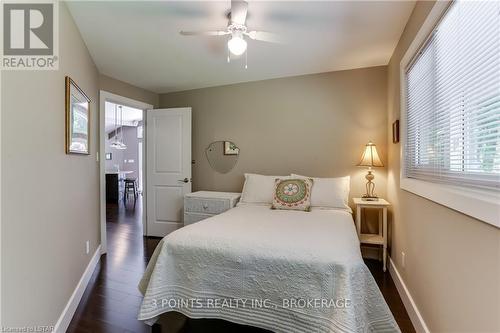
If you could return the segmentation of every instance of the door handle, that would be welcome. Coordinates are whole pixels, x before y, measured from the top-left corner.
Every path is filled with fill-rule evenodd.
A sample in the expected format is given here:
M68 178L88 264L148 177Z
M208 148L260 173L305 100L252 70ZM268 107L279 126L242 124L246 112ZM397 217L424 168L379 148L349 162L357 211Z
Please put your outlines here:
M177 180L180 182L187 183L189 182L189 179L187 178L185 178L181 180Z

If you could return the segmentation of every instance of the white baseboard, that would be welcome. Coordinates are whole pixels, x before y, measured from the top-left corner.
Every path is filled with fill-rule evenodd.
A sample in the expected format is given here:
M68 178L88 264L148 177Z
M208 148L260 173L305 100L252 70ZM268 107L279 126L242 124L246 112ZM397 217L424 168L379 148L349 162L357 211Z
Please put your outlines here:
M410 293L396 267L392 259L389 256L389 271L398 291L406 310L415 329L417 333L431 333L427 326L414 301Z
M99 245L94 254L76 287L71 296L62 313L54 327L53 332L66 332L68 327L77 308L85 290L98 262L99 262L101 254L101 246Z

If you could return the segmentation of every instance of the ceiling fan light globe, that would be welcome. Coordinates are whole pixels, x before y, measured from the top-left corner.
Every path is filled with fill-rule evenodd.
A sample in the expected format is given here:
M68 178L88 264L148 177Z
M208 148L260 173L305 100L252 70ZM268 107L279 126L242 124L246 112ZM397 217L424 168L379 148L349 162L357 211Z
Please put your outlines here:
M246 51L247 47L247 43L244 38L243 38L239 36L233 36L228 42L228 47L231 53L237 56L241 55Z

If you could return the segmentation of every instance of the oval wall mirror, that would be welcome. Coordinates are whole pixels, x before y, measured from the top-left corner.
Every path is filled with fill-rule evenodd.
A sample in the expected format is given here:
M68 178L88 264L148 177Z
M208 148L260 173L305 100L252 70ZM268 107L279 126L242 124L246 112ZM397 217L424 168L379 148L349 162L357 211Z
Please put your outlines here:
M227 173L233 169L236 164L238 160L240 149L233 142L229 141L215 141L208 146L205 151L207 159L211 167L216 171L223 174Z

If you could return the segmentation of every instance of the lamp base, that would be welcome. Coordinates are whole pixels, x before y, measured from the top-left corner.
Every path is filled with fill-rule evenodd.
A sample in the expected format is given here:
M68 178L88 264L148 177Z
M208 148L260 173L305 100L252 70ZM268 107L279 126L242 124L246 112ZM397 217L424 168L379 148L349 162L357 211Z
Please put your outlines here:
M375 186L376 185L372 182L374 178L371 168L369 168L367 175L364 177L367 179L366 188L366 193L362 196L362 200L365 201L378 201L378 198L374 192Z
M361 199L361 200L366 201L378 201L379 199L379 198L375 196L371 196L363 195Z

